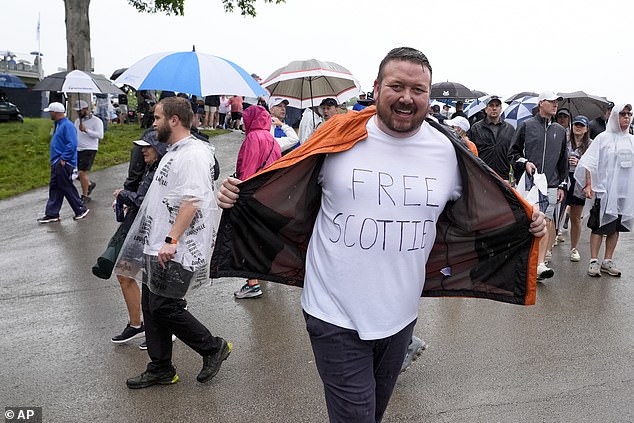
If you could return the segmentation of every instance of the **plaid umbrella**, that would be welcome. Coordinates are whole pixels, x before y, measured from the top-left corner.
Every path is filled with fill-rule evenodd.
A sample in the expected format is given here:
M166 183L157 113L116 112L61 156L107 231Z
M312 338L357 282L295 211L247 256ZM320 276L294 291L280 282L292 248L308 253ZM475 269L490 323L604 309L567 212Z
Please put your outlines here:
M319 105L325 98L334 98L339 105L359 94L361 90L361 86L358 80L344 67L336 63L311 59L300 61L294 61L283 67L278 69L266 78L262 85L271 95L281 97L288 100L290 105L300 109Z
M522 97L513 101L505 110L502 114L502 119L517 128L520 123L533 116L533 109L537 106L538 102L537 101L538 97L529 96L525 97Z

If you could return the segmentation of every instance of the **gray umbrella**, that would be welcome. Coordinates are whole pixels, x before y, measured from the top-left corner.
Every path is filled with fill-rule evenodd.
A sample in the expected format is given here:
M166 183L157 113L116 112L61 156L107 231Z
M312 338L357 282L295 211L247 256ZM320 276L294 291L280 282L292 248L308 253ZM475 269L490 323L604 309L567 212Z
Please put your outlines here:
M505 100L505 103L510 104L514 101L524 97L538 97L539 95L538 93L534 92L521 92L511 96Z
M603 116L604 116L605 112L611 104L608 100L602 97L591 95L581 91L567 93L563 92L558 93L559 96L563 97L563 100L559 101L559 108L565 108L569 110L572 117L579 115L584 115L590 120Z
M288 100L290 105L301 109L319 105L322 100L328 98L334 98L339 105L356 96L360 91L360 83L346 68L336 63L313 59L301 61L294 61L272 73L261 85L273 96L283 97Z
M114 94L124 94L124 92L117 87L104 76L78 70L74 70L55 73L46 77L37 84L33 89L35 91L53 91L71 93L91 93Z

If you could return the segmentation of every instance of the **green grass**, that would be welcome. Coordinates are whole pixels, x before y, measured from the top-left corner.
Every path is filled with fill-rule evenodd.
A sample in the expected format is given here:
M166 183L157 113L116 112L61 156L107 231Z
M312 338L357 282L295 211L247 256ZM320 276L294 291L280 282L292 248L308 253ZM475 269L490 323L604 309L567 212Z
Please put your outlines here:
M53 120L41 118L26 118L23 124L15 122L7 123L0 123L0 199L4 199L33 189L48 185L50 175L49 150ZM99 151L95 159L92 169L94 171L129 161L132 141L138 139L143 134L144 130L139 128L138 124L131 124L121 125L109 124L104 139L100 142ZM202 131L211 137L229 132L224 130Z

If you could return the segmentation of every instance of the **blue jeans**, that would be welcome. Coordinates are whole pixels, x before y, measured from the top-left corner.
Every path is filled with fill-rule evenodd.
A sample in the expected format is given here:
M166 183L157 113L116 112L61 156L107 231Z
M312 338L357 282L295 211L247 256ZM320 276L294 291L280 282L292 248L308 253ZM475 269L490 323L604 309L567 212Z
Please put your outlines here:
M83 213L86 209L72 180L73 166L67 163L63 167L59 161L51 166L51 171L49 187L49 198L46 205L45 215L51 217L59 217L59 213L63 203L63 199L66 198L76 216Z
M353 422L358 423L376 423L380 422L386 409L402 365L412 335L416 320L397 333L389 337L375 340L361 340L356 331L336 326L304 313L317 368L324 385L325 395L330 422L335 423Z

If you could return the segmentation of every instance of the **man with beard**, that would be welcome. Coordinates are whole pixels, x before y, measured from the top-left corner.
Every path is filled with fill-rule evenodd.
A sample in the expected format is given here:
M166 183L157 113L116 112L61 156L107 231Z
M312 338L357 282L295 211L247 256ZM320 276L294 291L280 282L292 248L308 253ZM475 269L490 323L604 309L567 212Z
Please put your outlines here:
M74 123L77 131L78 145L77 149L78 160L77 164L78 172L78 176L82 190L81 198L85 205L90 201L90 195L97 184L89 179L88 172L91 168L97 153L99 142L104 136L104 129L102 120L90 112L88 103L83 100L75 101L74 109L78 112L78 117Z
M426 267L436 235L436 225L446 206L462 197L472 197L474 191L466 186L469 195L463 195L463 179L458 162L478 167L481 176L504 191L514 203L520 200L466 150L464 143L430 120L426 121L431 83L431 67L425 55L418 50L403 47L391 50L381 63L374 87L376 107L369 107L360 112L335 116L304 144L245 182L241 189L253 184L273 190L265 194L255 187L258 198L238 189L239 180L227 177L218 194L219 206L225 208L211 265L213 277L246 274L262 274L262 278L292 284L304 284L301 301L318 371L323 382L330 422L380 422L388 404L416 323L421 293L426 283ZM272 237L278 251L268 270L259 265L236 243L258 243ZM513 234L531 243L533 238L527 230L540 237L544 232L544 215L527 205L523 210L524 231L513 230ZM242 210L250 215L267 236L258 238L246 219L240 217ZM232 231L226 222L239 222L241 231ZM260 245L262 251L269 249L269 245ZM304 261L301 253L307 247ZM238 200L240 207L231 208Z
M126 380L130 389L143 388L157 384L173 384L179 380L172 362L172 333L203 357L203 366L196 379L202 383L214 377L231 351L232 345L222 338L216 337L186 309L185 296L189 289L203 285L207 279L208 260L213 244L213 211L217 209L213 184L214 155L208 144L192 136L190 132L193 114L189 100L177 97L168 97L155 106L154 120L158 141L169 144L169 149L158 166L155 176L127 239L139 243L143 253L143 271L134 272L137 279L142 274L142 306L148 354L151 360L143 374ZM130 263L120 257L116 274L126 276L125 268ZM125 244L121 256L125 256L129 250Z

